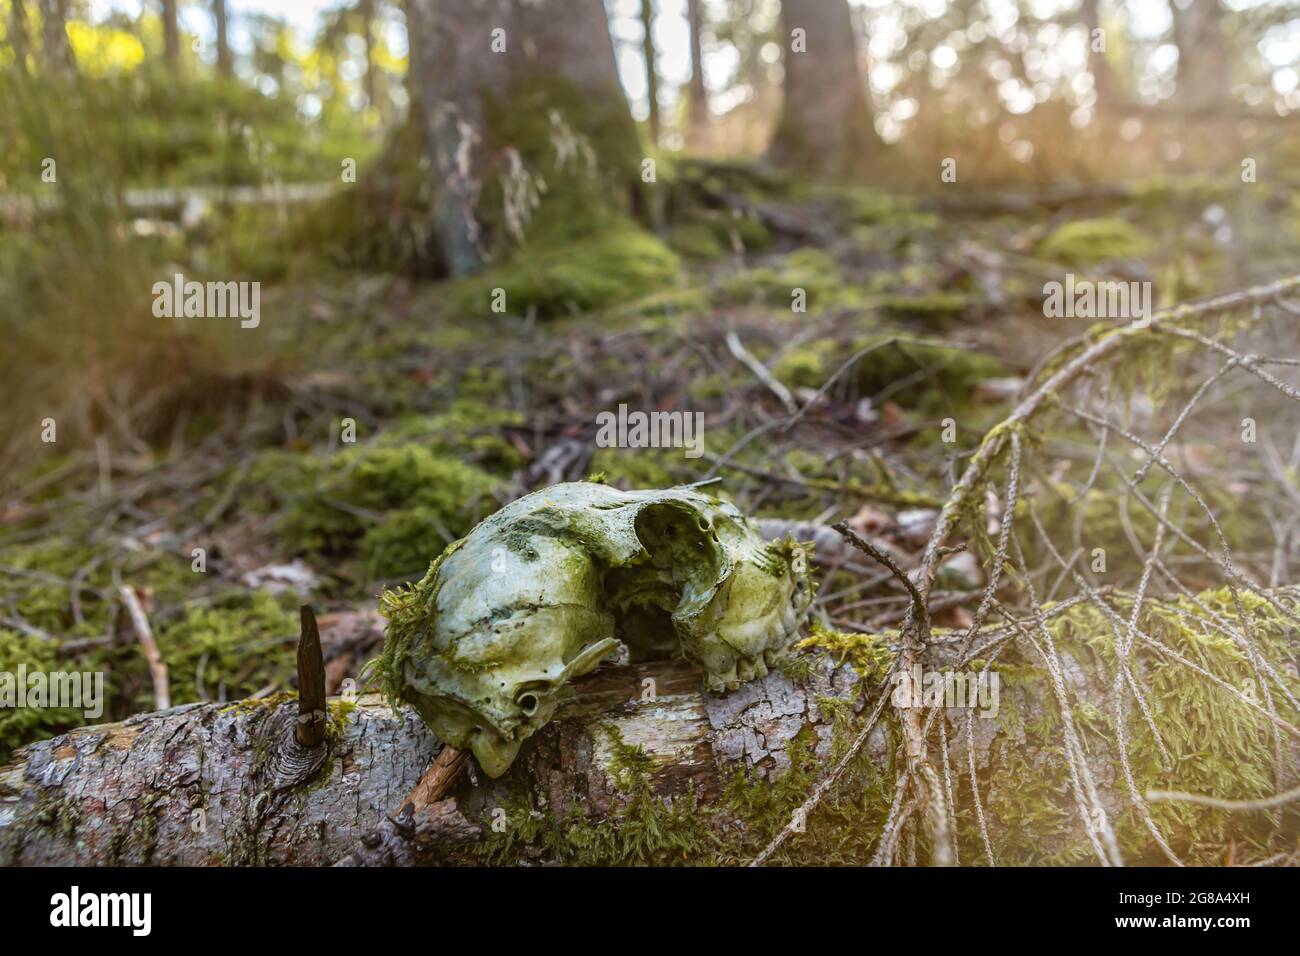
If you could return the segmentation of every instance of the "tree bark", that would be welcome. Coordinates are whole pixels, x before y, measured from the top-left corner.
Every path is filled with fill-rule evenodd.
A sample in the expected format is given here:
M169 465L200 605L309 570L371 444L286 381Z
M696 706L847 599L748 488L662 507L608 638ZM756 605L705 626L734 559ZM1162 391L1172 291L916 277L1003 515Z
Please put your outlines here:
M361 34L364 44L364 73L363 82L367 108L379 109L377 93L375 70L373 59L372 36L373 23L375 16L374 0L359 0L357 7L358 15L361 20Z
M707 93L704 81L702 58L702 29L703 25L702 0L688 0L688 16L691 41L691 65L692 71L689 83L689 128L692 133L698 132L708 124L710 118Z
M437 180L432 226L451 274L465 274L478 270L494 237L484 236L477 208L479 192L507 149L517 148L525 162L556 154L552 145L503 142L486 121L493 104L507 104L513 113L560 120L577 133L587 133L598 163L619 166L637 156L636 133L619 82L603 3L595 0L409 0L412 48L411 79L424 149ZM573 92L573 101L565 102L559 88Z
M217 53L217 64L220 75L229 76L233 73L233 62L228 37L228 16L226 0L212 0L212 9L215 22Z
M870 167L880 148L858 56L858 50L851 13L846 0L783 0L781 10L784 56L784 99L780 117L768 154L774 163L822 175L846 176Z
M373 694L344 707L335 699L324 745L304 748L294 738L300 707L292 696L230 704L191 704L109 725L87 726L21 750L14 765L0 768L0 865L403 865L435 860L450 848L480 842L500 809L516 807L521 793L562 820L575 811L594 823L613 816L635 798L624 789L619 743L640 748L651 768L646 782L659 800L692 794L700 811L726 806L724 790L742 769L773 782L791 765L792 746L802 731L818 764L829 770L845 740L857 734L884 687L864 684L852 665L819 653L805 676L794 681L777 669L724 695L704 693L699 669L678 660L603 667L573 683L573 694L549 724L525 744L511 770L497 781L477 773L472 760L446 798L403 814L413 790L436 762L453 767L462 752L448 753L409 707L396 714ZM1055 710L1050 680L1003 681L1000 712L991 719L970 719L970 711L956 706L942 712L951 755L952 793L969 796L972 764L990 814L995 794L1017 785L1004 775L1009 753L1042 774L1061 774L1059 752L1035 742L1034 724ZM1131 803L1113 746L1094 736L1089 739L1088 760L1107 818L1117 820ZM1062 820L1033 836L1044 851L1080 843L1085 831L1066 803L1049 809ZM1071 694L1077 700L1106 701L1111 678L1084 670L1074 658L1066 658ZM891 776L897 738L879 721L865 740L864 753L883 775ZM958 643L939 641L928 648L926 670L954 667ZM827 700L844 700L855 716L850 727L836 724Z
M29 28L25 5L25 0L11 0L9 28L10 41L14 51L15 64L22 73L27 73L27 56L29 45Z
M1083 0L1082 16L1087 34L1087 56L1088 68L1093 78L1096 97L1096 112L1107 113L1119 105L1118 91L1114 75L1104 52L1094 48L1097 31L1102 30L1100 12L1100 0Z
M1218 110L1229 101L1231 85L1231 58L1223 28L1224 12L1220 0L1196 0L1183 9L1176 4L1171 4L1174 21L1174 36L1179 52L1174 104L1183 111L1191 113L1210 113Z
M170 865L263 864L330 865L346 856L357 842L393 814L443 748L411 710L393 712L374 695L363 697L341 722L337 703L327 744L314 754L293 741L298 708L295 700L189 705L136 717L120 724L85 727L24 749L15 765L0 770L0 865L127 864ZM836 668L824 659L807 681L797 685L776 671L725 696L702 693L699 670L677 661L603 668L575 683L575 697L525 747L510 773L496 782L470 769L452 793L453 804L434 804L417 824L418 840L443 845L477 838L477 822L505 803L521 777L561 815L576 806L600 820L618 805L621 793L612 766L610 727L653 759L652 787L660 796L683 794L689 786L706 800L717 795L735 770L748 766L768 775L788 767L787 747L803 727L813 727L820 755L830 757L831 724L816 705L817 696L853 697L860 681L849 665ZM883 727L873 745L872 754L884 763L887 749Z
M656 65L656 54L652 29L654 14L653 0L641 0L641 17L644 31L643 40L643 53L645 64L647 85L648 117L651 144L656 146L660 143L661 121L658 99L658 77Z
M406 27L408 54L407 74L404 81L408 102L408 120L415 123L422 114L422 108L418 100L419 89L418 78L424 75L424 69L421 62L423 31L419 18L422 0L402 0L401 7Z
M169 69L173 71L177 70L179 65L180 46L178 17L177 0L162 0L162 15L164 42L164 59Z
M42 28L45 61L50 69L56 72L71 72L75 67L74 58L66 30L67 11L67 0L37 0L43 21Z

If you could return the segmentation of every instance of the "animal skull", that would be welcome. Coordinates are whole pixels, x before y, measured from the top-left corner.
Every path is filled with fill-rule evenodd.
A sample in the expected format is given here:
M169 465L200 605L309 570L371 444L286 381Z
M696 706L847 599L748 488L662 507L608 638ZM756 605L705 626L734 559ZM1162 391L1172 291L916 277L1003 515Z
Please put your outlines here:
M707 688L718 692L763 675L794 638L813 595L806 547L792 540L765 543L748 520L729 503L689 487L623 492L598 483L577 482L554 485L510 503L445 550L418 584L383 596L388 636L381 667L390 698L409 701L440 739L454 747L472 749L487 775L497 778L509 768L524 740L550 721L566 683L591 670L623 642L635 658L676 651L703 666Z

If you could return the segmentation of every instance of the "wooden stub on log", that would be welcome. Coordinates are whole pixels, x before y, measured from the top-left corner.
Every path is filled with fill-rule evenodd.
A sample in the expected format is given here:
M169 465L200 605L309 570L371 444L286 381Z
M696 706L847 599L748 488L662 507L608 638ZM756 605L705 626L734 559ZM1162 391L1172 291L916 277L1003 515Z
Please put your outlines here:
M460 750L449 746L444 746L433 763L409 794L402 807L403 812L408 805L415 811L423 809L445 798L453 788L468 765L469 751Z
M317 747L324 742L326 730L326 693L324 664L317 621L310 605L301 605L301 630L297 653L298 690L299 694L298 709L299 714L295 730L295 738L298 744L307 748Z

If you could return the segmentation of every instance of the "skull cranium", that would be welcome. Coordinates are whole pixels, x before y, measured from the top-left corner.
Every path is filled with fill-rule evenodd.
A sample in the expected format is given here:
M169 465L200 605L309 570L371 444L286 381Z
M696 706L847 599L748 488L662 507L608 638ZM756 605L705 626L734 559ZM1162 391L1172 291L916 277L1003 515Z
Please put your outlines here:
M623 642L634 656L676 651L703 666L707 687L718 692L763 674L796 635L813 592L804 546L792 541L765 543L735 506L690 487L623 492L597 483L576 482L556 485L518 499L491 516L444 552L419 584L384 596L389 638L381 665L390 697L408 701L444 743L473 750L485 773L496 778L507 770L525 740L552 719L563 686L592 669Z

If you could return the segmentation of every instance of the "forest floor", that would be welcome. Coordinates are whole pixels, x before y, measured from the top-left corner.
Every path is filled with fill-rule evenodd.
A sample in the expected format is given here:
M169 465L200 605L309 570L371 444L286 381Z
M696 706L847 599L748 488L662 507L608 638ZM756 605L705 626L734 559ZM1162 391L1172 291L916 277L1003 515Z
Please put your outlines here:
M418 578L442 548L507 500L546 484L596 475L619 487L653 487L719 477L716 489L754 516L828 524L841 519L889 546L905 567L914 566L943 498L986 430L1001 419L1040 358L1093 323L1043 315L1043 285L1065 274L1152 283L1156 306L1172 304L1278 277L1294 266L1300 214L1282 190L1202 179L1140 184L1120 190L909 197L864 188L789 189L745 170L702 163L682 167L708 202L668 220L657 236L640 230L601 246L523 252L476 280L429 282L388 273L315 277L263 289L258 370L238 381L213 382L209 401L174 410L164 437L146 442L129 421L79 448L43 445L8 482L0 508L0 672L27 665L106 671L111 691L103 721L157 708L163 689L129 609L138 599L165 667L169 703L232 700L293 689L298 603L311 602L320 616L331 694L348 688L383 637L376 599L379 589ZM880 571L851 561L825 568L815 615L838 632L874 632L900 621L907 600L880 585ZM598 412L628 409L704 413L703 450L595 447ZM16 748L83 722L75 711L10 710L0 713L0 762ZM955 560L937 595L941 623L963 623L983 582L979 566ZM1249 469L1212 445L1201 448L1229 490L1250 479ZM1080 446L1062 455L1060 474L1081 482L1092 453ZM492 312L490 291L507 289L506 313Z

